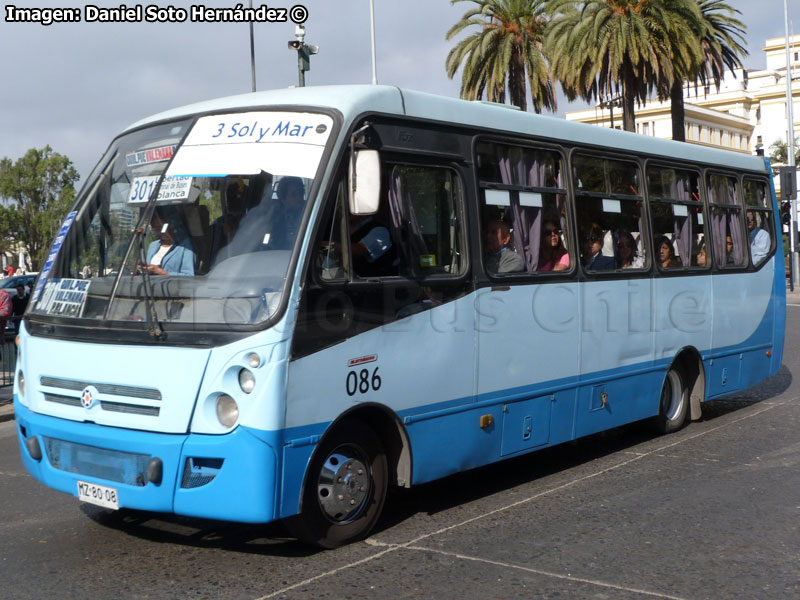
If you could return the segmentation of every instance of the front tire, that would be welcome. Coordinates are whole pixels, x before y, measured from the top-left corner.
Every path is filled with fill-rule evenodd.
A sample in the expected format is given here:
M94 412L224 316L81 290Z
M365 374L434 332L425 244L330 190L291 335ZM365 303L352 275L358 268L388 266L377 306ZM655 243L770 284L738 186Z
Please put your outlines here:
M350 420L340 424L326 436L315 453L308 470L303 492L301 513L287 521L287 528L301 541L324 548L334 548L366 537L377 521L385 500L388 483L387 459L383 446L373 430L357 420Z
M671 367L666 376L661 393L659 407L659 412L655 420L655 426L660 433L665 434L679 430L685 425L688 411L689 399L689 391L685 379L685 375L677 368Z

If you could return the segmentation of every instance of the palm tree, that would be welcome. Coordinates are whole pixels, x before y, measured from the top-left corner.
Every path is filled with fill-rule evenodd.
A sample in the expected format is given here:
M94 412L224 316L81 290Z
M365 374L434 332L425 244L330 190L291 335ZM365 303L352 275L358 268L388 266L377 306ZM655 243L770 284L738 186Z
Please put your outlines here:
M695 81L705 86L713 81L718 90L724 75L725 67L732 71L737 68L742 68L741 58L748 54L743 45L744 41L745 25L732 15L741 12L732 8L722 0L690 0L688 4L694 4L698 10L697 17L689 16L687 22L694 32L693 38L697 40L696 52L693 59L682 62L676 60L676 75L668 86L671 109L673 140L685 141L685 119L683 89L683 81ZM693 42L678 38L673 41L672 50L684 51Z
M445 34L448 41L469 27L476 26L481 29L464 39L451 49L446 60L447 77L452 78L463 64L461 91L461 98L476 100L482 98L485 92L488 101L504 102L507 88L511 104L527 111L527 95L529 90L534 109L538 113L544 108L551 110L556 109L556 98L549 72L542 50L548 20L544 8L546 0L450 0L452 4L464 1L469 1L476 5L465 13L461 19Z
M773 165L778 164L787 164L788 150L788 143L782 139L778 139L769 146L769 157ZM795 157L795 164L800 164L800 139L794 139Z
M550 57L554 75L561 83L565 93L570 101L580 96L587 101L603 98L619 96L622 102L624 130L635 131L634 102L644 103L650 92L665 81L672 82L674 76L672 58L668 41L670 36L690 35L691 31L669 8L670 2L659 0L549 0L547 10L552 16L546 41L546 55Z

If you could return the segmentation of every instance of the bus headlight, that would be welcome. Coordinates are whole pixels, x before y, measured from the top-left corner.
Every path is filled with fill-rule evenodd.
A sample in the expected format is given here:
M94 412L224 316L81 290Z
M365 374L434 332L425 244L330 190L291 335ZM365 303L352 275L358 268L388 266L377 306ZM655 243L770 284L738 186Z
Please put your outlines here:
M251 368L256 369L261 365L261 357L256 352L252 352L247 355L247 359Z
M255 386L255 378L253 374L249 370L245 369L240 369L238 379L240 387L244 393L249 394L252 392Z
M25 380L23 371L20 370L18 373L18 387L20 395L24 397L25 393Z
M216 405L217 418L222 425L229 428L234 426L238 419L239 413L238 406L235 400L228 395L222 394L217 398Z

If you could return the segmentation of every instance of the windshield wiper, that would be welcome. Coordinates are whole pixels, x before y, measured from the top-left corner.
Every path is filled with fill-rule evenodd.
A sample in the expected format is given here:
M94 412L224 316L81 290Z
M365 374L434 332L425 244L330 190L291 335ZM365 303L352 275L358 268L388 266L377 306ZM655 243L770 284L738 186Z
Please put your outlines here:
M147 264L143 241L153 213L161 184L164 178L163 173L155 187L132 238L120 266L119 271L109 298L108 311L116 298L116 293L132 250L134 245L137 245L138 262L143 266ZM143 279L143 292L145 303L145 316L146 330L155 341L162 341L166 340L166 334L158 318L155 300L151 290L151 281L149 272L145 267L142 271Z
M137 230L136 234L138 247L139 263L143 266L142 270L144 290L147 331L155 341L162 341L166 339L166 333L162 327L157 315L155 299L152 293L150 274L146 267L147 261L143 243L144 235L147 225L143 224Z

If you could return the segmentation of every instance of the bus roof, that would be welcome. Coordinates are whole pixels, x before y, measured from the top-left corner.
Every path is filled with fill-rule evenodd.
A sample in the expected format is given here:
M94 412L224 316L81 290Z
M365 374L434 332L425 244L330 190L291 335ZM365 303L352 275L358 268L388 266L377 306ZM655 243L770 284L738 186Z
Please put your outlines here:
M205 101L165 111L134 123L127 129L134 129L152 123L203 113L231 110L257 109L272 105L332 108L341 112L346 121L368 112L405 115L410 117L490 129L514 134L529 135L584 144L616 148L623 151L668 157L755 171L766 172L766 165L762 157L648 136L569 121L560 118L519 111L510 106L484 102L469 101L382 85L342 85L290 88L244 94Z

